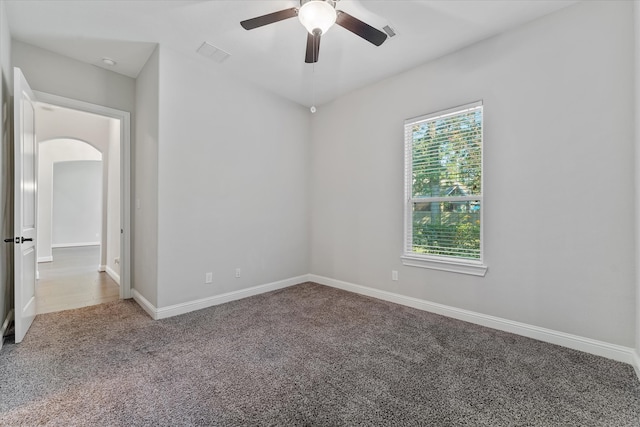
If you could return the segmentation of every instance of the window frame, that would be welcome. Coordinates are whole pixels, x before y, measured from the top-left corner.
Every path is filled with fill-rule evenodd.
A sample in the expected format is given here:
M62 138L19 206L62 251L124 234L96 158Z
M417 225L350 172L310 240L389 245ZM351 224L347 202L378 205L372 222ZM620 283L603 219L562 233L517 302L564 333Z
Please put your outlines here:
M484 277L488 268L484 263L484 145L484 108L483 101L481 100L459 106L408 119L404 123L404 155L405 163L404 168L405 176L404 233L402 261L403 265L472 275ZM482 121L481 136L482 140L480 165L481 169L481 195L450 197L435 197L421 198L420 201L430 200L434 202L447 201L480 201L480 246L478 259L471 259L429 254L420 254L413 251L413 204L418 200L413 195L413 140L408 136L407 127L422 122L464 113L470 110L480 108L482 111Z

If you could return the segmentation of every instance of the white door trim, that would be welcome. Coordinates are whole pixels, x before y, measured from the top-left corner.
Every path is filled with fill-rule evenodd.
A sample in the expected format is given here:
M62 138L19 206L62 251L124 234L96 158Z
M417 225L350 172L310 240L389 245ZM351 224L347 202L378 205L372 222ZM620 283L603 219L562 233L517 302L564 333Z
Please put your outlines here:
M127 299L131 297L131 202L131 134L130 113L125 111L60 96L38 91L33 91L38 101L86 112L97 114L120 120L121 144L120 172L121 176L121 221L122 234L120 264L120 299Z

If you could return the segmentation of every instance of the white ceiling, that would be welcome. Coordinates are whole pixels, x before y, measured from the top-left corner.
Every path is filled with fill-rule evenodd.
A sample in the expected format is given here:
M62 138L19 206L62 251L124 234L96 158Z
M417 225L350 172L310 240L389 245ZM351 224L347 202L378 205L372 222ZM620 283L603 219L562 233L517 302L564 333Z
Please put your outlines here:
M55 131L62 127L69 126L70 123L75 124L79 124L79 129L92 129L96 128L101 129L107 128L111 122L116 122L117 120L109 117L78 110L62 107L41 102L36 103L37 125L40 129L36 129L37 136L50 134L52 130ZM43 142L39 138L37 142ZM43 129L50 129L47 131Z
M331 28L322 38L318 64L305 64L306 31L298 21L294 18L250 31L244 30L238 22L260 15L300 5L297 0L181 0L177 1L67 0L6 0L7 14L12 35L15 39L135 78L157 43L197 58L208 66L247 80L302 105L322 104L357 88L377 81L560 9L577 2L569 0L340 0L336 7L378 28L389 25L399 34L378 48L337 25ZM221 64L195 53L204 40L230 53L230 57ZM103 56L117 60L117 65L110 68L100 63Z

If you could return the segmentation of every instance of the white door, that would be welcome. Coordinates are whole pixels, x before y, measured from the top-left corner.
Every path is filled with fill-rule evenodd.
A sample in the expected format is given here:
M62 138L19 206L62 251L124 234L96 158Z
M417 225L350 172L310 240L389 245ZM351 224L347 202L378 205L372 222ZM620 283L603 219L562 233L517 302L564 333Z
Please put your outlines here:
M14 180L14 240L14 250L15 337L15 343L21 342L28 330L36 314L35 299L36 271L36 193L37 153L36 153L34 96L27 82L19 68L14 68Z

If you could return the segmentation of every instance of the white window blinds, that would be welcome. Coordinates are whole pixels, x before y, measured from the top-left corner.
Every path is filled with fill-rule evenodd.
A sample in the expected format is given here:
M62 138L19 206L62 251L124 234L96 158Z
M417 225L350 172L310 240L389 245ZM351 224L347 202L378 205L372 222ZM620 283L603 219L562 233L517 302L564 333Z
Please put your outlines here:
M405 121L406 218L405 223L405 255L474 260L480 261L482 257L482 164L483 108L481 102L471 104Z

